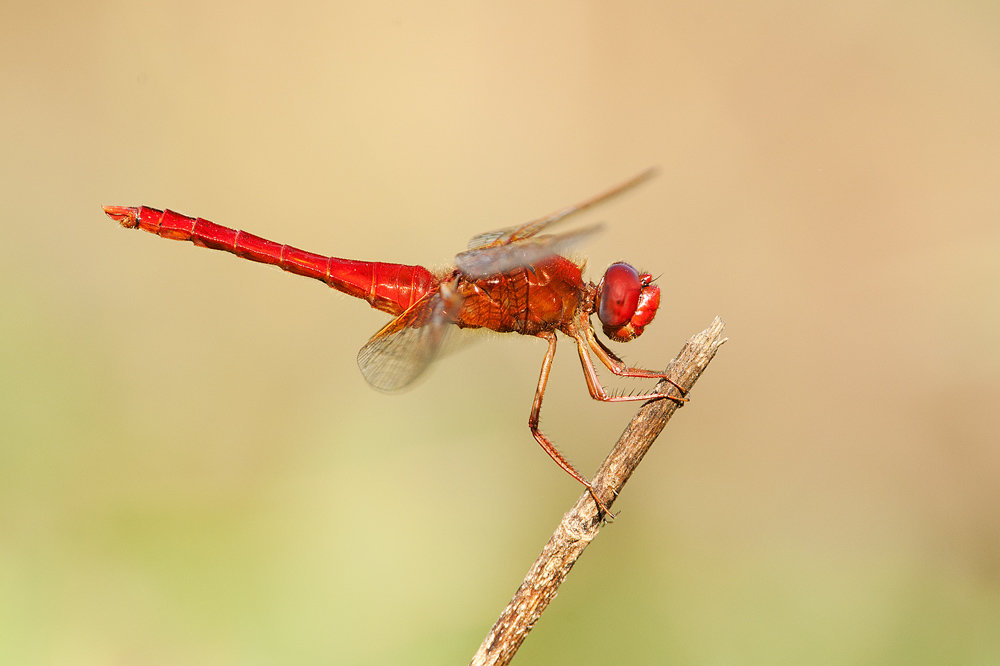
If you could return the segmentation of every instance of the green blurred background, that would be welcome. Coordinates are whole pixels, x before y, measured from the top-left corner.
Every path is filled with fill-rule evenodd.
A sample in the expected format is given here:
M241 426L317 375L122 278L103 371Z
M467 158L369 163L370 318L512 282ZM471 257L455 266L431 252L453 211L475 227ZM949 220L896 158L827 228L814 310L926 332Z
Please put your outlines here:
M718 313L731 338L615 505L622 515L592 545L522 649L517 664L1000 664L1000 465L996 413L1000 395L1000 9L992 2L686 3L230 3L154 2L6 3L0 8L3 260L0 269L0 662L7 664L438 664L467 662L579 488L540 451L525 427L544 343L496 335L443 360L412 391L386 396L368 388L355 365L355 352L387 319L364 304L279 271L113 226L101 204L164 206L323 253L442 266L477 232L518 223L587 197L651 165L661 176L580 220L608 222L606 232L583 248L595 279L606 264L621 257L662 276L661 314L640 340L618 348L633 363L660 367ZM583 472L593 471L636 408L591 401L571 346L562 344L547 397L542 426Z

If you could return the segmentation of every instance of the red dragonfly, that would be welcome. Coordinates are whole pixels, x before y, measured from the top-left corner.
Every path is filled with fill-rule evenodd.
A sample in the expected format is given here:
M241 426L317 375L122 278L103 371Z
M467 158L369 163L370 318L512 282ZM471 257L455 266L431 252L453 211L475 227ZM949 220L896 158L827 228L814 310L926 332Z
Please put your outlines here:
M469 249L457 255L454 269L436 273L421 266L350 260L315 254L204 220L148 207L104 206L105 213L126 228L138 228L168 239L190 241L199 246L225 251L243 258L277 266L286 271L320 280L334 289L359 298L394 317L361 348L357 361L366 380L380 390L391 391L404 387L420 375L437 354L448 331L458 328L480 328L540 337L548 343L528 421L530 431L542 448L563 470L587 488L601 511L610 514L589 483L565 458L539 429L540 407L556 349L556 330L575 340L589 392L594 399L606 402L641 401L666 397L683 404L685 389L668 379L681 393L681 397L652 392L626 395L611 394L601 385L590 353L618 377L666 379L664 372L630 367L596 337L590 317L596 313L608 338L621 343L639 336L655 316L661 294L651 275L622 262L611 264L598 284L582 280L581 266L561 255L571 244L599 229L598 225L558 235L538 235L553 224L630 189L651 175L649 170L601 194L526 224L479 235L470 240Z

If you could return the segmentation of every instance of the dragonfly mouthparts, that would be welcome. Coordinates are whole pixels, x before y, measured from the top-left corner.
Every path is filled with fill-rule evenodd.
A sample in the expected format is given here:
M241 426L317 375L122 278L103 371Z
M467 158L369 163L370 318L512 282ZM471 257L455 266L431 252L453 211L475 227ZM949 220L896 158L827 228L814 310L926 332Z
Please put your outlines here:
M103 207L104 211L109 217L118 222L124 227L129 228L133 228L137 226L138 222L139 213L138 209L134 207L118 206L111 205Z

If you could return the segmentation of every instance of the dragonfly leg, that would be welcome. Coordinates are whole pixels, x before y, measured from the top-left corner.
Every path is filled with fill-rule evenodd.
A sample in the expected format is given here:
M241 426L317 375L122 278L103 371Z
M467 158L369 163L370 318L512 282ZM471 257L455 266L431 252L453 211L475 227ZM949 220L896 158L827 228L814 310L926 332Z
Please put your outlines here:
M544 358L536 391L529 419L529 427L533 436L543 449L554 461L557 465L581 484L586 487L601 512L610 517L614 517L609 509L598 497L591 483L573 467L571 463L561 454L549 438L539 430L539 419L542 400L556 349L556 336L554 332L545 332L538 335L548 342L548 348Z
M671 379L664 372L637 368L631 368L599 339L595 336L592 329L587 331L588 344L605 366L616 375L626 377L649 378L664 379L679 390L683 396L689 391Z
M681 404L687 402L689 398L660 393L646 393L631 395L610 395L601 384L589 352L588 346L613 373L619 376L629 377L665 379L683 393L688 392L661 372L628 367L621 359L616 356L594 336L592 331L588 331L585 337L581 335L575 337L588 389L594 399L606 402L615 402L638 401L667 398Z

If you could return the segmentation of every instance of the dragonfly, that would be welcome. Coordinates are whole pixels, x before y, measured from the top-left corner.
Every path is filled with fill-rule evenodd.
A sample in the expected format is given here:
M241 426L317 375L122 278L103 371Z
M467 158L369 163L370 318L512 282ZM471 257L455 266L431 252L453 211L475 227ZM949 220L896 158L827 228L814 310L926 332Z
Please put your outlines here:
M597 337L591 318L596 314L608 339L622 343L637 338L654 318L660 301L660 290L651 274L620 260L610 265L597 284L583 280L583 265L563 256L572 246L600 229L600 224L558 234L546 233L553 225L631 189L651 176L651 169L597 195L527 223L472 237L466 250L456 255L453 268L436 272L419 265L351 260L309 252L202 219L144 206L104 206L105 213L126 228L137 228L167 239L189 241L198 246L224 251L245 259L277 266L287 272L320 280L335 290L366 300L371 306L394 317L358 351L358 364L365 379L378 390L395 391L413 383L439 354L451 330L482 329L538 337L548 343L527 424L533 437L558 466L588 490L601 513L612 515L591 484L564 456L539 426L540 411L560 332L575 341L589 393L596 400L609 403L669 399L683 405L687 391L661 371L630 367ZM591 354L615 375L628 378L666 379L680 394L654 392L612 393L603 387Z

